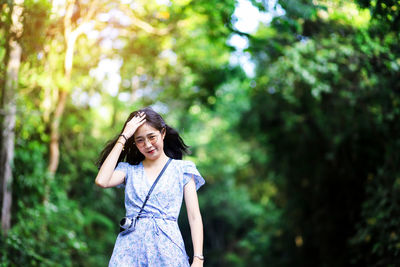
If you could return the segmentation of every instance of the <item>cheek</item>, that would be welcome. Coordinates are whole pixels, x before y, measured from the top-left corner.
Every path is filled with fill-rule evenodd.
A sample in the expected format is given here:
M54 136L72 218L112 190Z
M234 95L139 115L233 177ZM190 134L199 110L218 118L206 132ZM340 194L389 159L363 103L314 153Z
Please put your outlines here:
M164 145L162 140L160 141L159 141L155 144L153 146L158 148L159 149L163 148Z
M143 154L144 152L144 148L142 148L136 147L139 152Z

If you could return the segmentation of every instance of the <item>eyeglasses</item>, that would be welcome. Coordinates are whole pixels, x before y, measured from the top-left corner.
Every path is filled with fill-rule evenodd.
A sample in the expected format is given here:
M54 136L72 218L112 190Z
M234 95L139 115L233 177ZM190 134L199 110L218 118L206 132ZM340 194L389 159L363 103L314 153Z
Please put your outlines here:
M158 136L160 135L158 135L153 134L147 137L143 137L145 138L141 137L137 138L134 143L138 146L143 147L145 144L146 138L152 145L155 144L158 140Z

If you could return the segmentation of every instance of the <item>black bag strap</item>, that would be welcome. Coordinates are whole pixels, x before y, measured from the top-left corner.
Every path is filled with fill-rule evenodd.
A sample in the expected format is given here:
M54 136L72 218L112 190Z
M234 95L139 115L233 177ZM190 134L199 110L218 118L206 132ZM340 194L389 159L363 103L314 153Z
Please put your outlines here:
M157 183L168 166L172 160L170 157L169 159L154 182L148 193L142 206L136 218L137 219L139 218L152 192L154 188ZM136 221L135 222L136 224Z

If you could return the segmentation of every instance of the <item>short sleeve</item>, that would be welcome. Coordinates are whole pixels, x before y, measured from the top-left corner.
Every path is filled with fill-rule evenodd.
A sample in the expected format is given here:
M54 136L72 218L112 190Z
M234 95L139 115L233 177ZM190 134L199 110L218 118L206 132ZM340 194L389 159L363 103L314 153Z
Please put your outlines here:
M196 167L194 163L190 161L183 161L183 184L186 185L190 180L193 176L195 183L196 187L196 191L197 190L206 183L204 179L199 172Z
M114 169L116 170L124 172L125 174L124 182L121 184L117 186L117 188L121 188L125 187L127 181L128 171L129 163L125 162L119 162L116 168Z

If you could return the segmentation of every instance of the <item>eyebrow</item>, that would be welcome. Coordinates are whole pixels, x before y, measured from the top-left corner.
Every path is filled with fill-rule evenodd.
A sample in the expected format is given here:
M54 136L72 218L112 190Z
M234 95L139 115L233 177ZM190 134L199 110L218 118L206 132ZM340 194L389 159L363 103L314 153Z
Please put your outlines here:
M145 136L155 135L156 133L157 132L152 132L148 134ZM144 137L142 136L139 136L135 137L135 139L142 138Z

